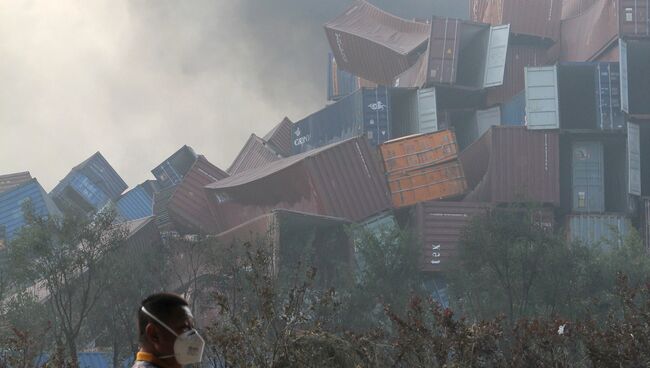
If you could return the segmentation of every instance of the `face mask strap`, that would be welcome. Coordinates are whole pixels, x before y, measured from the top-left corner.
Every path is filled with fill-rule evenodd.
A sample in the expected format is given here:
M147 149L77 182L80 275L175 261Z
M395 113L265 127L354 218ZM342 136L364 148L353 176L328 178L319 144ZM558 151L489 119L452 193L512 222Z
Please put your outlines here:
M178 334L166 324L159 319L148 311L147 310L143 305L140 310L159 324L161 325L165 328L175 336L178 337Z

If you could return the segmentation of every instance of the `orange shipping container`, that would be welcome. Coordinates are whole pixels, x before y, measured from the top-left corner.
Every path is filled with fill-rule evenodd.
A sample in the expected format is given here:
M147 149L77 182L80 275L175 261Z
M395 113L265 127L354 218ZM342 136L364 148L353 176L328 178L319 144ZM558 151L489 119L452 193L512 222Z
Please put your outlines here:
M409 170L418 169L452 160L458 158L458 148L454 132L449 130L446 130L438 132L414 135L409 136L389 141L381 145L380 149L383 158L385 170L388 175Z
M458 160L418 169L406 171L402 173L388 175L388 182L393 205L397 208L410 206L424 201L445 199L455 197L464 194L467 190L467 185L462 167Z

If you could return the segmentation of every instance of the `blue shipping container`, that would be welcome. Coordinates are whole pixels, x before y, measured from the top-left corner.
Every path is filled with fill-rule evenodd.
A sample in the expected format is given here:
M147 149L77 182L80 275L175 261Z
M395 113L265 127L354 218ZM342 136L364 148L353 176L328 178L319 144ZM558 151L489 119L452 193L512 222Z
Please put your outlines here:
M172 187L180 183L197 159L197 155L191 147L185 145L162 163L151 171L156 178L161 190Z
M359 78L353 74L338 68L334 55L328 52L328 101L336 101L354 92L360 88Z
M16 235L19 230L24 226L26 221L23 214L23 203L30 200L36 214L43 217L48 216L59 215L61 213L35 178L26 183L9 191L0 194L0 227L4 227L5 236L7 241L11 241Z
M294 154L305 152L319 147L361 135L366 136L372 145L377 146L391 139L390 122L390 97L388 88L384 87L376 88L363 88L333 104L295 123L292 132L292 149Z
M509 101L503 104L501 113L502 115L502 124L509 126L525 126L526 112L525 113L526 105L526 98L525 91L522 91L516 95Z
M145 186L146 182L137 186L123 195L116 203L117 210L120 216L127 220L134 220L154 215L153 214L153 194L150 194Z
M599 214L591 215L570 215L568 218L568 237L570 241L578 241L590 246L600 245L610 249L615 246L620 246L625 239L630 234L631 225L625 216L616 214Z
M95 185L101 189L110 199L115 200L129 187L127 185L108 162L101 154L99 151L88 159L73 169L73 171L78 171L90 180Z

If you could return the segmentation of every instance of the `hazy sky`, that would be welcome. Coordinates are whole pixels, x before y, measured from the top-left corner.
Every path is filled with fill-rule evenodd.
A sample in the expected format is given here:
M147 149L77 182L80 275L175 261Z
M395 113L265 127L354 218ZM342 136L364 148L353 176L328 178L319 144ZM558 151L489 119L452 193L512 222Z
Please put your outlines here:
M342 12L352 2L347 0L131 0L66 0L46 1L13 0L0 2L0 173L30 171L48 191L75 165L97 151L102 153L131 187L151 177L150 170L185 143L225 171L251 133L263 135L285 116L295 121L324 106L326 90L326 55L329 49L321 24ZM372 2L391 12L406 17L426 17L432 13L465 16L468 7L462 0L447 0L453 7L443 6L443 0L376 0Z

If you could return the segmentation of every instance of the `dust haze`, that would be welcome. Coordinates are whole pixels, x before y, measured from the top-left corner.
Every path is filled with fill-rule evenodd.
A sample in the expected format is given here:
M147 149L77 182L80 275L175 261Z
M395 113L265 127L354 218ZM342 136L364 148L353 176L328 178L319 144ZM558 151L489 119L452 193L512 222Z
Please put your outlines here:
M322 24L343 11L352 2L343 0L136 1L110 0L102 1L60 0L54 1L0 1L0 170L0 174L29 170L49 192L70 168L100 150L131 187L151 177L150 170L182 145L187 143L225 171L251 132L262 136L285 116L295 121L325 105L327 44ZM424 18L434 14L465 17L468 12L465 2L448 0L449 6L441 0L377 0L372 2L386 10L407 18Z

